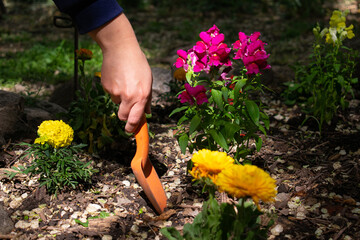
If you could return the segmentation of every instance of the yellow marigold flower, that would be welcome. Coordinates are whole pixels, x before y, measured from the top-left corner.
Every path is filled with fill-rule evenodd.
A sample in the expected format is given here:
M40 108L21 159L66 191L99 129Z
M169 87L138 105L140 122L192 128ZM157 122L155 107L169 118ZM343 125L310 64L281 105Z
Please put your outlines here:
M90 60L92 58L93 54L91 50L83 48L78 49L80 50L76 50L77 56L78 59L83 60Z
M179 81L181 81L181 82L186 80L186 73L184 69L185 68L178 68L174 73L174 78Z
M49 120L47 121L43 121L39 127L37 132L39 136L39 138L35 139L35 143L37 143L44 144L45 142L54 147L54 148L65 147L71 144L73 137L74 132L72 128L61 120Z
M233 164L233 165L223 170L219 174L215 183L219 188L220 191L224 191L233 196L239 198L247 197L251 197L256 205L259 207L259 200L266 202L274 201L274 199L277 193L275 189L276 185L276 181L267 173L263 170L253 165L241 165Z
M213 182L215 182L217 175L224 169L234 164L234 159L227 155L226 153L217 151L213 151L206 149L202 149L193 155L192 160L194 166L190 173L195 179L205 178L206 177L210 178Z

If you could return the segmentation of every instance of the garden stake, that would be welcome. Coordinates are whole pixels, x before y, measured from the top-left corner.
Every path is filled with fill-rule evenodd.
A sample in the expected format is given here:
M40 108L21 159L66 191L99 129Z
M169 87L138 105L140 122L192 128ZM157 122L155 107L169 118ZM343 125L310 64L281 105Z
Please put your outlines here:
M135 155L131 163L131 167L136 178L139 183L143 189L147 197L159 215L161 214L166 206L167 198L165 192L158 176L155 169L151 163L148 157L149 147L149 139L148 128L145 116L143 116L140 123L138 130L135 134L136 142L137 146Z
M70 17L60 16L54 16L53 20L53 24L57 27L60 28L70 28L74 27L74 87L73 96L75 100L76 98L76 91L78 88L78 64L78 60L76 50L77 52L79 43L78 45L79 39L78 41L79 35L78 30L73 21Z

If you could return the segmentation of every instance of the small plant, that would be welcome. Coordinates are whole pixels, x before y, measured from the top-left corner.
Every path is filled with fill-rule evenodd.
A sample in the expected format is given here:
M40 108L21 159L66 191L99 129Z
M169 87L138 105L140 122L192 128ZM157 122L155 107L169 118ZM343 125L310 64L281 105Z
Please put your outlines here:
M250 96L262 90L260 80L261 70L270 68L267 62L269 56L264 49L265 43L259 39L261 33L255 32L249 36L239 31L239 40L234 43L231 49L224 41L224 36L215 25L207 31L200 33L201 41L197 42L195 46L187 51L178 50L179 57L174 65L178 68L183 68L186 79L183 90L177 94L180 102L187 105L175 109L170 115L183 112L183 116L178 121L179 130L176 135L183 154L188 147L190 152L204 148L212 150L216 150L219 146L227 152L235 151L235 159L244 158L253 151L249 148L249 143L252 138L255 142L258 151L262 145L262 140L257 133L260 131L265 134L269 124L268 116L262 110L262 105L259 99L253 100Z
M110 97L103 89L99 80L101 77L101 73L96 73L96 79L94 83L93 78L87 78L85 75L85 61L92 59L92 52L87 49L80 49L77 53L78 59L80 60L79 67L81 75L80 82L80 90L77 91L76 96L77 96L76 100L71 103L68 113L66 116L69 120L69 123L77 134L80 141L88 145L88 152L92 153L101 150L114 141L114 136L118 136L126 138L128 137L124 130L124 123L117 118L117 106L112 101Z
M161 229L161 233L169 239L184 239L188 240L203 239L215 240L222 239L267 239L267 231L273 223L272 219L266 224L261 224L260 217L263 213L259 209L259 201L269 202L273 201L276 194L275 186L275 180L270 177L266 172L253 165L243 165L235 164L235 160L230 157L224 152L212 151L205 149L194 154L192 160L194 166L190 173L194 177L195 181L203 183L209 191L210 196L208 201L204 202L202 212L197 215L192 224L185 224L183 230L183 236L173 227ZM238 204L234 201L231 203L221 203L220 205L214 197L216 190L227 193L233 197L239 199ZM252 198L253 202L245 200Z
M303 110L309 117L315 119L318 123L320 134L324 123L330 123L339 107L345 109L348 105L347 97L349 93L353 95L352 84L358 83L358 79L353 76L356 64L356 59L360 54L356 51L343 45L343 40L354 38L353 25L346 27L346 18L347 12L343 12L335 10L330 19L330 27L322 30L319 25L314 28L315 41L313 45L313 53L310 57L310 63L306 65L301 65L296 68L295 82L289 82L285 84L289 87L283 94L286 100L286 103L291 105L297 103L303 106Z
M57 194L59 190L61 190L66 187L76 188L80 182L90 182L91 175L96 171L90 166L91 162L87 162L81 161L77 155L85 145L84 144L76 145L72 145L73 135L73 129L67 124L60 120L51 120L42 122L38 129L38 133L39 137L35 139L33 144L24 143L20 144L28 147L25 151L25 155L21 158L28 157L32 160L29 166L21 166L12 168L17 171L9 173L12 179L17 173L30 174L30 176L39 174L40 178L39 177L40 186L46 186L47 190L51 193Z

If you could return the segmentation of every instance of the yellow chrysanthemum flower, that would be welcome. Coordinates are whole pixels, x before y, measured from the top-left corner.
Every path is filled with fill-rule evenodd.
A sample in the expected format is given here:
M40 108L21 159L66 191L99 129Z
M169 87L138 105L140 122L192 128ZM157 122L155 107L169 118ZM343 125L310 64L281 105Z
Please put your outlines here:
M276 186L276 181L267 173L263 170L253 165L241 165L233 164L233 165L225 169L219 173L215 183L219 188L220 191L224 191L233 196L239 198L247 197L251 197L256 205L258 206L259 200L266 202L274 201L277 191L275 190Z
M218 174L224 169L234 164L234 159L227 155L226 153L217 151L213 151L206 149L202 149L193 155L192 160L194 166L190 173L195 179L205 178L206 177L210 178L214 183Z
M61 120L49 120L47 121L43 121L39 127L37 132L39 136L39 138L35 139L35 143L39 143L42 144L47 143L55 148L64 147L70 145L73 139L73 136L74 132L72 128Z

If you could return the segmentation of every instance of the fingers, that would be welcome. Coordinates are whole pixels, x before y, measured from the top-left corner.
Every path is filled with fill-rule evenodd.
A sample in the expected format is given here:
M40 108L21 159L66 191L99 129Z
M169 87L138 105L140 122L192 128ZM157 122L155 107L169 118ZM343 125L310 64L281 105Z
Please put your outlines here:
M127 104L122 102L119 106L118 116L120 120L125 121L126 121L125 130L126 132L130 133L134 133L137 129L142 117L143 117L145 104L139 102L132 105Z

